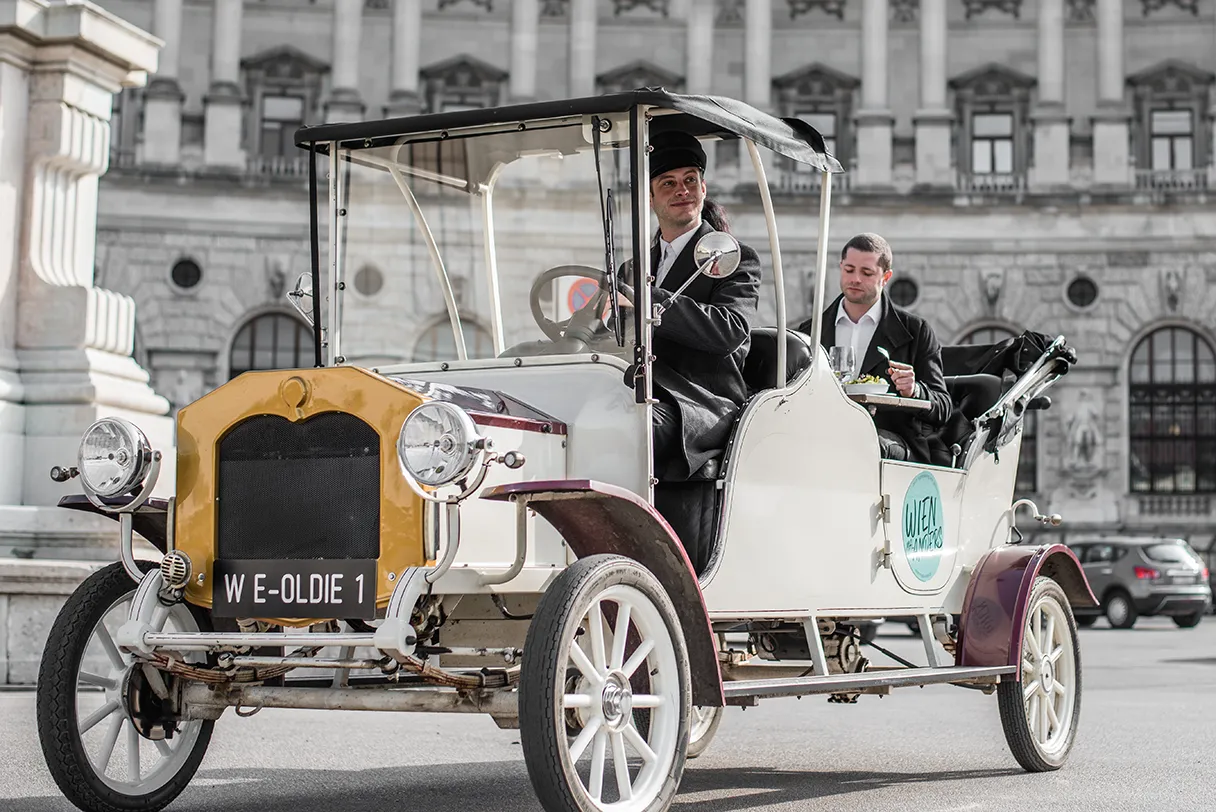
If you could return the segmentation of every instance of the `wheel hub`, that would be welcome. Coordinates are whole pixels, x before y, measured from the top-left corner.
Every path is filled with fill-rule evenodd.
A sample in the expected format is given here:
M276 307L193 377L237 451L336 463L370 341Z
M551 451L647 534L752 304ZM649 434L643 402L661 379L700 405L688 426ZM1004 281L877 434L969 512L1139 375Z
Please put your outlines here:
M1044 693L1048 695L1052 692L1054 684L1054 670L1052 665L1049 661L1041 660L1039 664L1040 682L1041 687Z
M629 682L622 674L614 673L609 675L604 684L601 694L601 709L605 722L611 727L626 724L632 713L632 689Z

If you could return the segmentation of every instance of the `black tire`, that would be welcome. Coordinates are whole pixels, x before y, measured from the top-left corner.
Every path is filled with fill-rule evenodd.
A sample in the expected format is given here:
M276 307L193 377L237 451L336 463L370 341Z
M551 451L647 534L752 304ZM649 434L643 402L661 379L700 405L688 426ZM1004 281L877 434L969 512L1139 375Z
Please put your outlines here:
M1199 625L1203 617L1203 612L1199 611L1188 615L1174 616L1172 621L1180 628L1193 628Z
M858 631L861 642L867 644L873 642L876 638L879 623L863 623L858 625Z
M1109 594L1104 604L1104 612L1108 621L1113 628L1126 629L1132 628L1138 618L1139 614L1129 595L1120 589Z
M705 752L712 742L721 723L725 711L725 707L697 707L694 711L686 754L687 759L695 759Z
M1078 627L1083 628L1089 628L1095 625L1098 618L1096 615L1074 615Z
M1023 634L1022 662L1036 659L1029 638L1028 630L1031 623L1037 623L1040 616L1037 608L1041 606L1053 616L1053 629L1059 631L1058 622L1064 622L1065 638L1060 645L1061 653L1044 682L1065 684L1052 678L1059 675L1061 660L1071 669L1072 688L1063 693L1068 699L1064 708L1056 709L1053 695L1052 710L1056 712L1061 722L1067 719L1067 728L1061 731L1057 725L1054 738L1049 724L1046 740L1041 742L1031 727L1028 715L1039 712L1040 708L1025 697L1025 690L1043 685L1040 679L1041 671L1034 673L1024 667L1020 679L1013 681L1003 679L998 685L998 703L1002 725L1010 749L1018 763L1028 772L1044 772L1059 769L1066 761L1075 740L1081 707L1082 681L1081 659L1076 624L1068 599L1060 586L1050 578L1038 576L1029 596L1027 606L1027 629Z
M671 748L656 754L657 762L647 775L644 798L633 796L648 810L666 810L673 800L684 770L691 712L691 691L688 660L682 630L668 594L654 576L636 561L618 556L599 555L578 560L557 578L541 598L528 630L521 665L519 688L520 739L529 777L541 806L550 812L594 812L610 802L593 800L578 771L567 736L566 714L562 702L572 647L594 600L608 589L623 587L640 596L657 614L658 622L649 621L671 644L666 652L653 651L646 661L651 679L673 681L679 701L652 713L644 740L651 749L666 741ZM613 717L615 730L636 729L634 713L624 712ZM604 758L604 787L617 786ZM640 770L637 777L630 776L635 793L642 779ZM613 730L605 720L598 728ZM604 690L603 708L610 705ZM631 619L631 630L637 618L636 613Z
M64 604L50 631L40 667L36 699L38 731L44 756L51 775L67 799L79 808L88 812L156 812L171 803L187 785L200 765L212 735L214 722L188 723L197 726L197 735L174 772L142 794L127 794L107 783L92 766L80 732L77 705L78 674L97 625L114 606L134 593L136 586L120 563L116 563L97 571L82 583ZM194 607L188 607L200 629L209 629L206 615ZM154 565L147 562L139 562L145 571ZM123 721L121 730L126 730L131 721Z

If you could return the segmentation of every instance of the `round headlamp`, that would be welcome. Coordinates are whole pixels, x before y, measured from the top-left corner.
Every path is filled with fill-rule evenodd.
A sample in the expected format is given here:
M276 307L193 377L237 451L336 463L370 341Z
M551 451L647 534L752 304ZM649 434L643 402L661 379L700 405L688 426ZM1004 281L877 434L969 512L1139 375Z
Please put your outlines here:
M430 401L414 409L406 419L400 432L397 445L400 461L407 474L423 485L438 487L460 480L473 468L485 444L470 416L462 409L448 402Z
M145 435L137 426L122 418L105 418L96 422L84 432L78 451L78 469L85 486L100 497L114 497L129 491L143 483L147 476L152 458L152 449Z

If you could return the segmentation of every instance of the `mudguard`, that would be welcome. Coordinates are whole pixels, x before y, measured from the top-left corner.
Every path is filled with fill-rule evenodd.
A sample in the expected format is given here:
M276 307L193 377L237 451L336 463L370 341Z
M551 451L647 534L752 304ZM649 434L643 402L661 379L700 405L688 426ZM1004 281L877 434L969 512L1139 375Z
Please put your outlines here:
M578 557L600 554L621 554L644 565L668 591L683 630L689 659L693 705L709 707L723 707L724 701L715 639L695 571L680 541L663 517L647 502L626 489L590 480L555 480L516 483L489 488L481 494L481 498L505 502L515 495L527 495L529 506L548 521L562 536Z
M133 512L132 527L135 532L144 538L163 553L167 551L167 525L168 501L163 499L151 498ZM82 494L72 494L61 498L57 506L62 508L99 514L118 521L118 514L108 513L99 509ZM100 498L103 503L119 506L130 500L115 498Z
M1017 679L1021 676L1021 649L1030 592L1037 577L1041 575L1053 578L1061 587L1073 606L1097 606L1098 602L1089 586L1079 562L1070 549L1059 543L1039 546L1011 545L991 550L980 560L965 594L957 645L956 666L987 666L1012 665L1017 667Z

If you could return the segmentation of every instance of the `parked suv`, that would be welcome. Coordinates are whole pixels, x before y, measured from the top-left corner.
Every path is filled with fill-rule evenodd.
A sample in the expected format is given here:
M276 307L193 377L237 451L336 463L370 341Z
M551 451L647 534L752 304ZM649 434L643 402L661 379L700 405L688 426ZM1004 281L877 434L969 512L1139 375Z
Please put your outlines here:
M1202 559L1183 539L1136 537L1104 537L1070 541L1068 545L1081 561L1087 578L1095 595L1099 597L1101 605L1095 608L1073 608L1078 624L1090 627L1102 613L1114 628L1131 628L1140 615L1169 615L1180 628L1196 627L1212 604L1212 589L1208 581L1209 572Z

